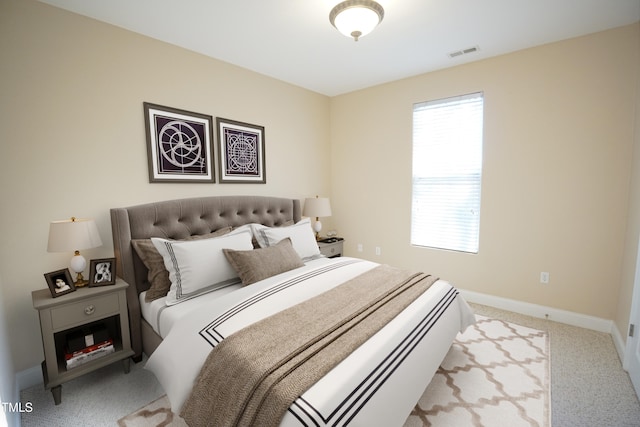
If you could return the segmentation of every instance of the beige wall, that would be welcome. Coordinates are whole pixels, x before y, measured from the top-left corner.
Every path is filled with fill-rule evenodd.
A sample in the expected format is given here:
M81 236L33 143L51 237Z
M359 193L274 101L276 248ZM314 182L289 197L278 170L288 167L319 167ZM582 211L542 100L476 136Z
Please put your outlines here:
M431 272L470 290L616 320L620 330L625 330L640 220L632 221L626 231L632 163L640 26L635 25L516 53L384 85L331 99L209 58L47 6L33 0L0 0L0 163L0 267L12 356L16 372L39 364L42 358L37 316L31 305L31 291L46 287L42 274L66 266L70 254L46 253L48 222L73 215L95 217L105 246L84 253L88 259L112 255L108 208L170 198L226 194L260 194L302 198L317 194L330 195L334 214L324 228L335 226L346 239L347 254ZM473 255L409 247L411 164L411 111L412 103L476 91L485 91L485 140L480 253ZM146 101L266 126L267 185L149 184L142 107ZM539 285L539 271L551 272L551 284ZM638 217L639 195L631 198L632 216ZM382 256L374 256L374 246L382 247ZM362 254L356 251L357 242L365 245ZM640 169L637 152L633 166Z
M331 99L332 193L337 228L346 239L346 253L400 266L427 271L449 280L463 289L608 319L616 318L626 227L636 98L635 87L638 77L639 25L635 25L556 43L383 85ZM480 252L476 255L414 247L409 244L411 208L411 145L412 107L413 103L483 90L485 103ZM550 271L550 284L539 284L540 271ZM356 252L358 242L363 244L364 252ZM381 256L374 255L375 246L381 247Z
M108 210L112 207L180 197L229 194L257 194L300 198L329 193L328 98L258 74L30 0L1 0L0 5L0 142L1 146L0 191L0 260L13 358L16 372L38 364L43 360L37 314L32 307L30 291L47 287L42 273L66 267L72 254L46 253L49 221L74 216L96 218L104 244L101 248L85 251L86 259L113 255ZM152 184L148 183L147 158L142 105L146 101L265 126L267 184Z

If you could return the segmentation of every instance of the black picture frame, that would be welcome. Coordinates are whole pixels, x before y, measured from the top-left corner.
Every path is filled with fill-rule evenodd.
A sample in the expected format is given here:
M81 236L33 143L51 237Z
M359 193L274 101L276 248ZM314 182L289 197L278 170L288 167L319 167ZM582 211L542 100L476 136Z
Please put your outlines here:
M90 268L89 287L93 287L115 285L116 279L116 258L103 258L101 259L94 259L90 261Z
M216 118L219 176L219 183L266 183L265 154L265 127L222 118Z
M46 281L52 296L54 298L76 291L76 287L75 286L70 272L68 268L63 269L43 274L46 280Z
M212 116L146 102L143 102L148 156L149 183L215 183L213 131L213 120Z

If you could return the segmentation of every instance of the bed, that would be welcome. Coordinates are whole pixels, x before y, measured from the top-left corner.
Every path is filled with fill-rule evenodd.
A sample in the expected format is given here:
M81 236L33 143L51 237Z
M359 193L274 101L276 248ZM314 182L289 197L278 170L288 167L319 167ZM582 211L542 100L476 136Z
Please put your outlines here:
M117 274L128 283L127 296L134 360L141 360L143 352L150 357L146 367L154 373L169 396L173 411L182 415L190 425L225 425L401 425L425 389L458 332L476 321L469 307L452 284L425 274L408 272L353 257L326 258L320 255L308 220L301 217L300 200L266 196L223 196L172 200L110 210ZM142 247L152 247L161 255L171 287L167 294L148 301L147 295L156 291L153 270ZM271 358L281 364L276 367L266 364ZM266 371L246 373L248 367ZM236 378L244 378L237 384L231 383Z

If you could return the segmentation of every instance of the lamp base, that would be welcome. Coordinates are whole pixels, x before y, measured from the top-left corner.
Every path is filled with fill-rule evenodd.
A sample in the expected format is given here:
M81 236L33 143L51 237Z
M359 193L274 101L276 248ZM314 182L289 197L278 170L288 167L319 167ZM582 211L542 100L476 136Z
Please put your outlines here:
M320 222L318 217L316 217L316 220L314 226L313 226L315 233L316 240L318 241L321 239L320 236L320 232L322 228L322 223Z
M84 279L82 273L77 273L76 281L74 282L74 286L77 287L82 287L87 286L89 282L87 282L89 281Z
M86 262L85 258L81 255L79 251L76 250L75 253L70 262L70 266L72 271L76 272L77 276L74 285L77 287L82 287L88 285L88 281L84 279L82 273L86 267Z

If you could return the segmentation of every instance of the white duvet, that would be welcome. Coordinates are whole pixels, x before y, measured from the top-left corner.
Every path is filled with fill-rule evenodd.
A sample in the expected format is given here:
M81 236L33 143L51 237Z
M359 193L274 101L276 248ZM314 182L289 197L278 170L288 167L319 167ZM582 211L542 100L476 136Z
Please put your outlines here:
M363 426L380 425L389 426L402 425L429 382L457 334L475 321L472 311L456 290L446 281L438 280L432 287L295 401L283 419L281 426L307 426L342 425ZM179 413L209 352L223 339L238 330L260 319L319 294L377 266L374 262L342 257L315 261L305 266L213 298L175 322L164 340L148 360L146 367L154 373L166 392L174 412Z

